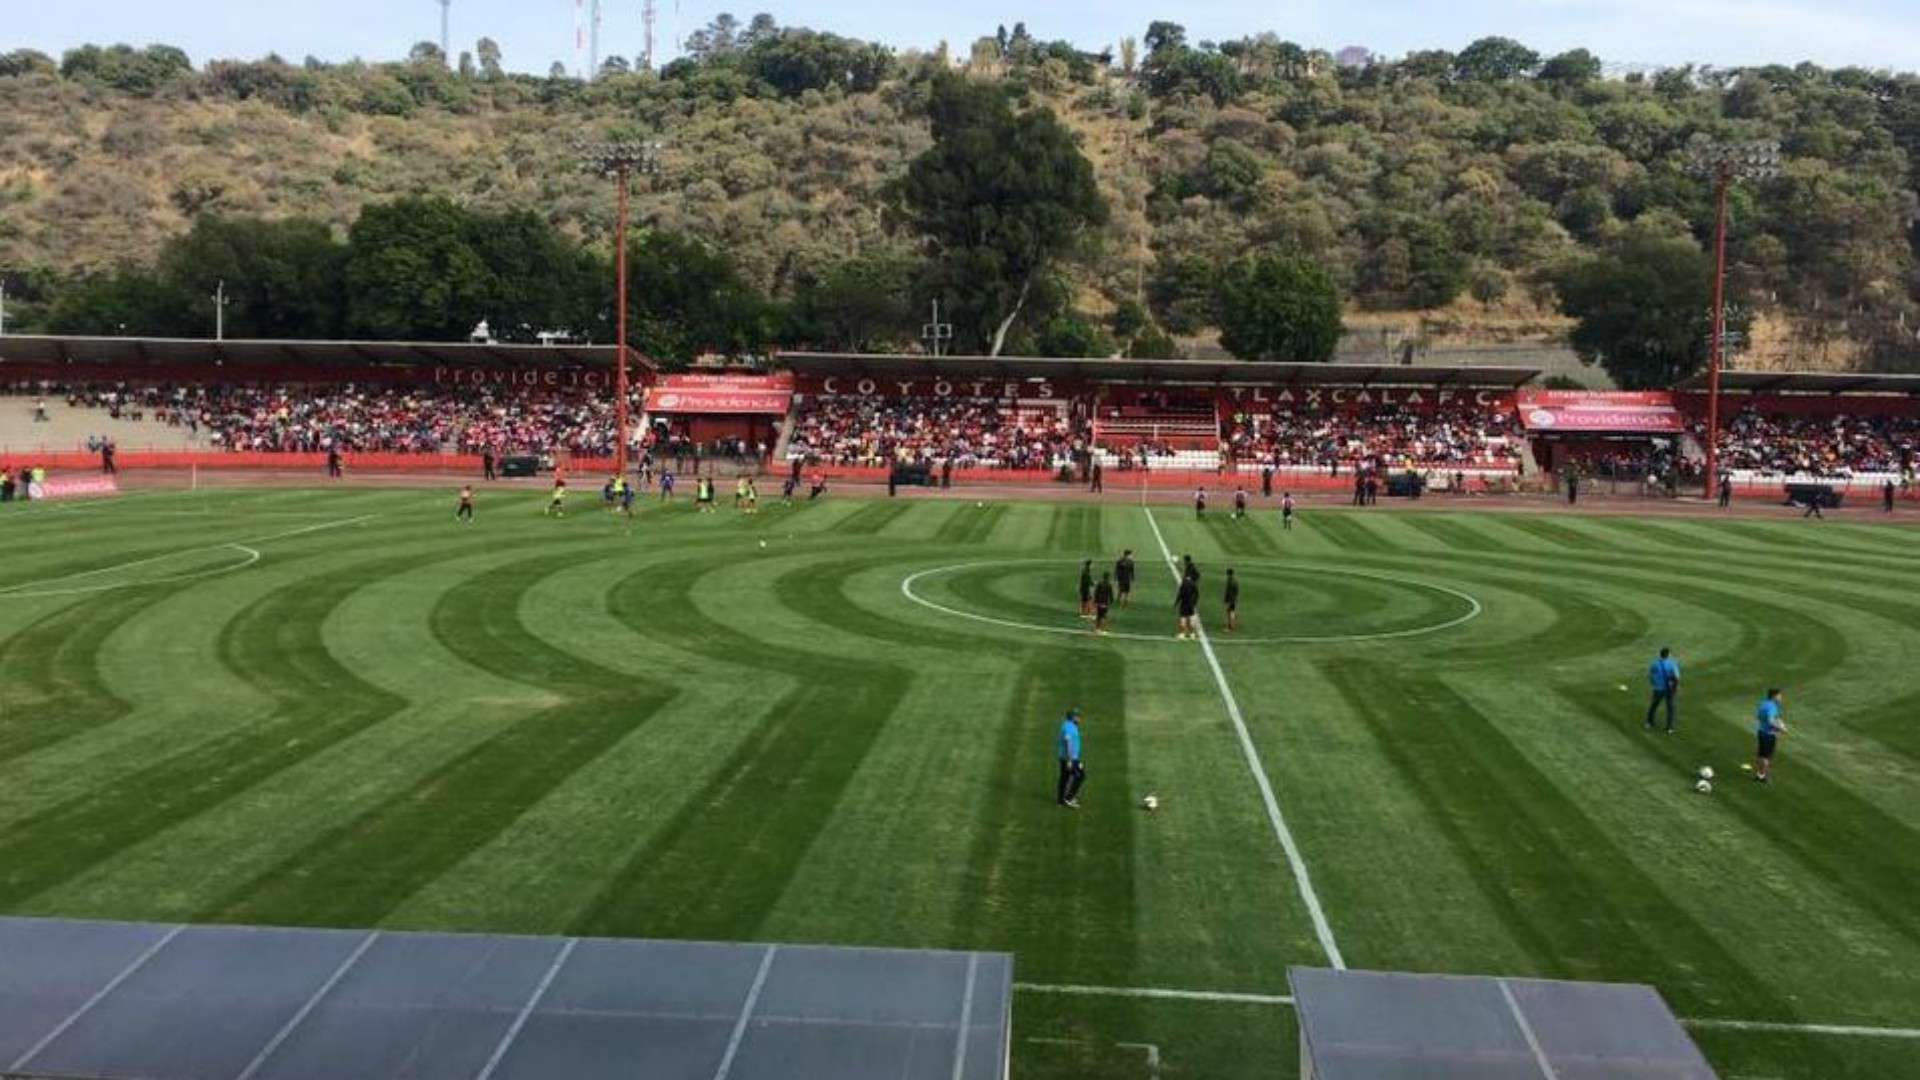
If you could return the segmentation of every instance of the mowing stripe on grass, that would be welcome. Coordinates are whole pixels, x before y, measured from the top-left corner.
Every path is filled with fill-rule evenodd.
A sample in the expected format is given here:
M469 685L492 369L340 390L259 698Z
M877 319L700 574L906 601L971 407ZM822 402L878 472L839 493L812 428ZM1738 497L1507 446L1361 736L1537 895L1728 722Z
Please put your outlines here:
M914 676L903 667L788 647L738 630L703 614L692 595L705 574L725 570L723 565L700 559L647 568L615 584L608 602L612 614L642 636L686 649L752 677L748 664L780 672L794 687L767 707L725 763L605 881L572 923L579 933L624 936L655 934L692 938L738 938L756 926L776 902L886 723L891 719Z
M1402 523L1437 540L1448 548L1465 553L1479 554L1491 551L1504 551L1508 548L1502 541L1449 516L1442 517L1428 512L1410 512L1398 518Z
M880 532L892 523L915 508L915 504L909 501L871 502L844 517L830 527L831 532L843 534L871 536Z
M71 878L121 850L267 782L277 774L394 715L407 701L357 677L327 651L320 630L328 614L356 591L376 581L417 569L420 555L414 554L295 580L253 602L222 629L219 641L221 661L276 702L276 715L206 741L190 743L116 781L47 808L0 834L0 906L10 905Z
M1007 513L1007 504L997 502L984 507L978 507L961 504L956 506L946 522L937 529L933 536L934 542L968 545L984 542Z
M1399 546L1382 537L1377 531L1356 521L1352 513L1341 511L1332 511L1301 518L1309 530L1320 532L1336 549L1347 551L1380 552L1395 552L1400 550Z
M1337 969L1344 969L1345 964L1302 857L1281 812L1265 768L1252 741L1250 734L1203 624L1196 619L1202 649L1259 790L1270 823L1285 852L1302 898L1330 964ZM1169 570L1177 582L1181 579L1179 565L1168 547L1150 508L1142 507Z
M1490 516L1487 520L1501 526L1522 532L1558 547L1584 552L1616 550L1616 546L1605 539L1547 518L1520 513Z
M1107 649L1070 651L1055 648L1029 653L991 731L990 795L973 810L966 876L968 902L958 908L954 934L963 947L1002 949L1034 957L1030 967L1049 974L1064 961L1076 976L1124 981L1135 975L1137 943L1132 829L1101 827L1099 822L1124 821L1131 801L1125 783L1131 765L1126 730L1126 667L1121 654ZM1053 803L1053 758L1039 759L1050 733L1044 725L1076 706L1088 717L1089 776L1083 812L1062 808Z
M1450 843L1478 885L1485 903L1546 974L1559 978L1612 980L1660 978L1664 994L1693 1004L1731 993L1771 1015L1792 1016L1795 1011L1688 911L1673 901L1579 805L1475 706L1436 677L1411 675L1389 664L1332 658L1321 663L1322 673L1375 736L1381 751L1427 810L1426 816ZM1406 725L1407 715L1446 719L1442 722Z

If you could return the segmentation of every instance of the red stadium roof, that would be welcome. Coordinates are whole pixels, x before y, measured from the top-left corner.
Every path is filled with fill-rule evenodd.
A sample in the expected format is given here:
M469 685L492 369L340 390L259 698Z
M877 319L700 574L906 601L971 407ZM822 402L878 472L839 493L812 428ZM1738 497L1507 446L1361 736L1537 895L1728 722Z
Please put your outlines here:
M1725 371L1721 376L1722 391L1754 393L1893 394L1920 395L1920 375L1832 372L1793 372ZM1674 389L1687 392L1705 392L1709 382L1704 373L1692 377L1677 385Z
M272 377L274 368L351 368L445 366L511 368L587 367L605 369L615 365L616 346L435 342L227 340L162 338L0 335L0 375L6 363L180 366L206 363L239 370L235 374ZM629 348L629 361L641 374L654 369L654 363Z
M775 365L806 375L924 376L938 374L946 377L1011 379L1042 378L1096 382L1207 385L1300 385L1453 387L1514 389L1531 381L1541 373L1533 368L1470 365L1454 366L1270 363L1265 362L1039 358L783 352L774 357Z

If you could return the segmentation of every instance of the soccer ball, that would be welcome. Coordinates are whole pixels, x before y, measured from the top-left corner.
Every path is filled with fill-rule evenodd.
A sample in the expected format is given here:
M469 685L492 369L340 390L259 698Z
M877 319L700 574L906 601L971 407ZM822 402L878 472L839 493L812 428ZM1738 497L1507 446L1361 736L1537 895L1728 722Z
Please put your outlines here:
M1156 795L1149 794L1142 799L1142 808L1148 811L1154 811L1158 809L1159 801Z
M1620 684L1617 689L1621 692L1629 692L1629 687L1625 684Z
M1710 794L1713 789L1712 783L1708 780L1703 778L1697 781L1695 785L1695 790L1701 794Z
M976 508L984 508L984 501L976 501Z
M767 541L762 538L759 542L759 547L763 549L767 547Z
M1714 777L1715 773L1711 766L1701 766L1697 771L1697 776L1700 780L1707 781L1711 781Z

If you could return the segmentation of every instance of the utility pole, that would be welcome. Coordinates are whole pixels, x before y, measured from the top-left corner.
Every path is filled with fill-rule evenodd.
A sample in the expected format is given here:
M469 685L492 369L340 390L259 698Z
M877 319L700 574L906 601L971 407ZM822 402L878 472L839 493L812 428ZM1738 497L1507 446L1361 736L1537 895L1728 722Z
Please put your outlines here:
M5 311L6 285L4 279L0 279L0 336L3 336L5 332Z
M1726 333L1724 290L1726 264L1727 194L1734 181L1765 180L1778 174L1781 163L1781 145L1772 141L1723 142L1698 137L1688 148L1690 171L1709 178L1714 186L1715 224L1715 263L1710 320L1708 379L1708 415L1705 452L1704 498L1715 498L1719 480L1717 451L1721 376Z
M444 60L450 68L452 64L452 55L450 49L450 10L451 0L437 0L441 8L440 27L440 43Z
M226 301L224 290L224 280L220 280L217 285L216 292L213 296L216 307L216 341L224 340L224 308Z
M629 398L627 327L627 233L629 210L629 174L651 175L658 172L660 144L656 142L614 141L602 143L579 143L575 150L584 168L601 176L611 176L617 183L617 212L615 237L616 295L616 435L615 458L616 472L625 474L629 444Z

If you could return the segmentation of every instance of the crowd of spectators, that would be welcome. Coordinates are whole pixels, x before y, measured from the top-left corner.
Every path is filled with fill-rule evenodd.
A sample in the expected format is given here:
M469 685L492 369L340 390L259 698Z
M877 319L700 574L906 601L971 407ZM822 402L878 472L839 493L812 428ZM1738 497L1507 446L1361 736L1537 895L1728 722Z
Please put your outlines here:
M1050 408L1019 409L999 400L982 398L884 399L839 395L810 396L800 408L787 454L839 466L876 466L949 463L956 468L1056 469L1081 459L1089 446L1085 430L1065 413Z
M1732 470L1749 470L1766 475L1802 475L1843 478L1862 473L1905 474L1914 468L1916 456L1920 454L1920 418L1855 415L1805 416L1761 412L1749 409L1736 413L1721 429L1718 450L1721 467ZM1705 441L1705 423L1694 423L1695 438Z
M1385 408L1368 411L1235 413L1227 426L1226 455L1236 461L1322 468L1370 466L1390 470L1445 467L1514 468L1521 460L1515 417L1507 413L1448 410L1424 412Z
M157 422L188 429L215 447L239 451L451 453L542 453L558 449L589 456L611 455L616 437L614 402L603 393L584 389L541 389L360 384L294 386L229 384L151 385L112 384L43 387L72 407L100 409L115 419Z

